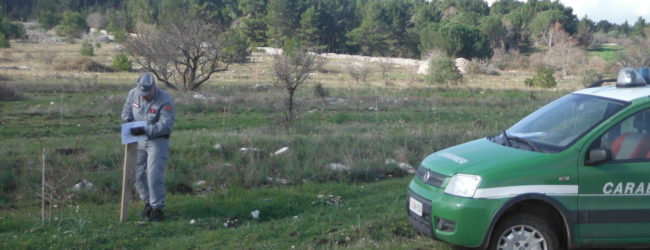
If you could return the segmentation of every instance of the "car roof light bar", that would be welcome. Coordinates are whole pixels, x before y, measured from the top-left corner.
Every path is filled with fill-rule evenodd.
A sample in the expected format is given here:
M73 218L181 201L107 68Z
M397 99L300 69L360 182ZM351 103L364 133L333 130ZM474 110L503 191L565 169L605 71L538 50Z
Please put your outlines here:
M619 73L618 78L614 79L605 79L597 81L591 84L588 88L599 87L606 82L616 82L616 87L621 88L638 87L642 87L647 85L650 81L650 68L645 67L636 69L630 68L623 68Z
M646 86L647 83L646 80L639 71L632 68L623 68L619 73L618 78L616 82L616 87L622 88L635 87Z

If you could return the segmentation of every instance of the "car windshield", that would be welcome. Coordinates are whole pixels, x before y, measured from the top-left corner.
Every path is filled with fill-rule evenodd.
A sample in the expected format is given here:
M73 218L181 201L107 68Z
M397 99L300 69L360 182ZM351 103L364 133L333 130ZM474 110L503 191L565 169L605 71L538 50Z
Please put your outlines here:
M594 96L578 94L570 94L548 104L524 118L509 129L505 130L500 134L489 138L493 141L501 144L527 150L552 153L561 151L567 148L589 131L627 105L625 102L618 101Z

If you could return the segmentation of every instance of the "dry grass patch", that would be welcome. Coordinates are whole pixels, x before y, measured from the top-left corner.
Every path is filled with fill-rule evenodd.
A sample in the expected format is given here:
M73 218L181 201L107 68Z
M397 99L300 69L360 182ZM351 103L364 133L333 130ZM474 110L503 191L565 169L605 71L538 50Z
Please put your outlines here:
M113 68L97 62L87 57L80 57L72 60L58 61L55 65L53 69L63 71L70 71L91 72L116 72Z
M13 89L9 87L4 84L0 84L0 101L11 101L18 100L20 99L20 95L17 94ZM0 78L2 77L0 74Z

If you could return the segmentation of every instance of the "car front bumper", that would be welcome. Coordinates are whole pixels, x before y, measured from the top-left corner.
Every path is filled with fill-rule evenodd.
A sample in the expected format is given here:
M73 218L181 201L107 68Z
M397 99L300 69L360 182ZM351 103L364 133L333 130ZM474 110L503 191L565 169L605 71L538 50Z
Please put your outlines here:
M444 193L444 189L435 187L425 184L415 178L409 185L409 190L407 194L407 207L409 222L422 234L437 240L448 242L457 245L471 247L480 247L489 231L491 221L497 207L503 202L499 200L483 199L476 199L454 196ZM421 216L409 209L411 198L421 203L422 211Z

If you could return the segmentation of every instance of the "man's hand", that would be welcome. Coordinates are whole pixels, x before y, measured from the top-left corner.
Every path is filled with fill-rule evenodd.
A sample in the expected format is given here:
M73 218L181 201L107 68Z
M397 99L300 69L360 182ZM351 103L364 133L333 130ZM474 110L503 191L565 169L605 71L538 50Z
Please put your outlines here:
M145 133L145 128L143 127L135 127L130 129L131 134L135 136L144 135Z

